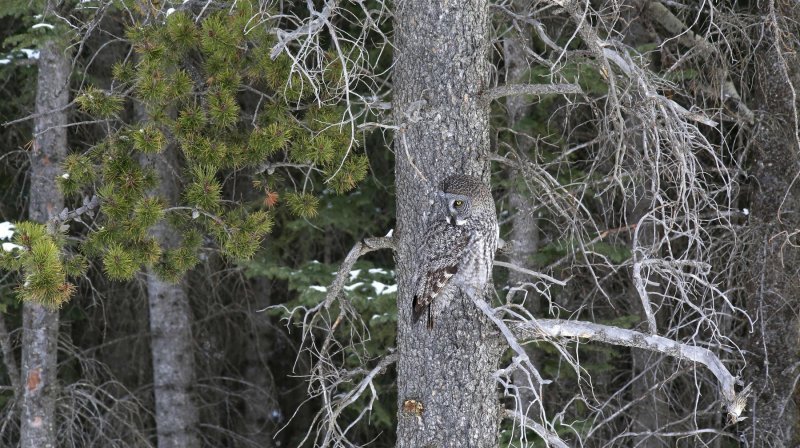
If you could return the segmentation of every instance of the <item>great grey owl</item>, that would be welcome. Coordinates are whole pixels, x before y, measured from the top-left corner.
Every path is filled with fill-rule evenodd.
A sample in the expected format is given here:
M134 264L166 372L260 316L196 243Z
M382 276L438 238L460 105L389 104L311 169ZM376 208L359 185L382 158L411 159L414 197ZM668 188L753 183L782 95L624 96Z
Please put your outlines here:
M442 203L426 226L424 241L420 248L419 267L417 271L412 317L415 323L427 311L427 327L432 329L434 316L438 315L447 304L457 288L471 296L480 292L490 279L499 232L495 205L489 187L477 178L465 175L454 175L442 180L437 196Z

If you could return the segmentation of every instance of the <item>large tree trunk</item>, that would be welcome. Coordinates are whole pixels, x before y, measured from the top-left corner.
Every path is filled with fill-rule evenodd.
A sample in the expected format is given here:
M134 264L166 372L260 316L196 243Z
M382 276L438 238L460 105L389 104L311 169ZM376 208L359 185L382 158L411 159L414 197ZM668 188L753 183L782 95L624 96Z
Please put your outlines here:
M199 446L196 430L199 417L197 407L192 397L192 391L195 380L195 368L191 310L184 277L174 284L160 279L152 269L146 271L148 300L150 315L151 344L158 444L158 448L177 448ZM175 148L169 147L164 153L142 158L157 172L159 180L158 194L169 204L177 204L179 197L178 175L179 171L175 155ZM153 234L164 248L175 248L182 242L179 233L166 222L162 222L153 229Z
M37 115L34 124L35 137L31 154L31 177L29 205L29 220L44 223L63 209L64 199L55 181L60 169L60 164L67 152L67 116L64 110L69 101L69 87L68 82L71 66L62 46L53 41L47 41L40 50L35 111ZM55 415L57 359L58 311L52 311L36 303L24 302L23 308L22 374L23 392L21 423L21 448L56 448L56 434Z
M447 175L461 173L477 176L488 182L490 170L487 154L489 147L488 107L478 96L488 87L490 70L488 58L490 32L487 0L451 2L410 0L398 2L395 15L396 51L393 104L396 122L402 127L395 136L397 204L397 272L399 285L398 306L398 347L400 353L398 387L399 413L397 447L492 447L498 444L501 403L492 374L497 368L501 348L495 329L466 296L459 294L429 332L423 324L411 325L413 277L418 261L416 250L422 238L431 196L427 195Z
M788 16L790 21L800 19L797 5L791 10L790 3L763 3L765 26L758 29L764 34L755 50L756 108L764 112L753 136L754 159L751 173L755 190L751 203L752 211L750 226L752 230L751 254L743 259L749 260L748 313L755 319L754 333L749 335L747 347L752 355L748 360L746 383L753 383L756 399L743 434L751 447L796 447L800 442L798 423L797 365L800 353L800 254L794 234L800 226L800 186L796 177L800 167L800 149L796 132L798 103L793 90L800 86L800 60L795 40L790 37L797 34L776 29L770 22ZM787 9L780 11L769 11L770 6Z

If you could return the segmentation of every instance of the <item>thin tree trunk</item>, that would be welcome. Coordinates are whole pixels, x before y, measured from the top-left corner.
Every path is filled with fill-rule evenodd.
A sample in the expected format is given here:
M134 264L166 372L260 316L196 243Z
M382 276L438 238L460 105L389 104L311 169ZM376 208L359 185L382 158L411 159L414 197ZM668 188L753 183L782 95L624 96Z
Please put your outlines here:
M460 293L442 314L432 330L411 323L412 284L418 260L416 250L421 240L432 190L447 175L458 173L471 174L489 181L489 138L488 107L478 96L488 87L490 70L488 56L490 31L487 1L433 2L426 0L398 1L395 16L395 42L394 103L395 119L402 127L395 136L397 203L397 272L400 291L398 298L398 346L400 355L398 385L399 416L397 447L493 447L498 445L501 403L492 374L497 368L501 350L496 330L467 297Z
M509 261L521 267L530 267L530 259L538 250L539 236L537 222L533 213L535 202L527 186L514 179L523 179L522 174L519 170L508 168L507 175L510 182L509 201L510 211L513 215L512 227L509 242ZM530 43L530 37L511 32L503 42L503 58L506 70L506 84L516 84L525 82L524 76L530 67L524 50ZM530 99L520 95L512 95L505 99L509 127L513 129L530 113ZM533 417L535 396L531 390L525 389L520 391L520 407L529 417ZM520 157L527 157L532 147L532 139L517 135L514 143ZM509 272L508 284L510 288L515 288L531 279L525 274L513 270ZM523 384L527 381L526 373L518 369L512 375L515 383ZM527 307L534 313L538 313L540 307L536 298L525 301ZM525 349L535 362L539 352L529 345Z
M31 221L43 223L63 209L64 201L55 181L60 169L60 164L67 152L67 116L64 110L69 101L68 81L71 69L70 62L61 46L54 41L48 41L41 46L39 58L34 128L35 136L31 153L31 182L28 214ZM55 415L57 359L58 311L52 311L36 303L24 302L23 308L22 370L23 392L20 439L22 448L50 448L56 446L56 428Z
M260 278L255 281L255 293L251 310L253 322L249 325L250 331L247 337L247 344L245 358L244 380L248 385L243 394L245 398L243 426L244 432L250 441L263 448L270 448L276 445L273 440L273 430L281 421L282 415L276 395L276 387L267 357L270 351L272 333L268 314L257 311L264 310L271 305L271 296L272 286L270 281L264 278Z
M146 275L153 371L153 381L156 416L157 440L158 448L178 448L199 446L199 440L196 433L199 420L199 411L191 393L196 379L191 310L185 276L174 283L162 280L152 268L147 268ZM166 204L174 205L180 202L180 169L176 146L170 145L163 152L156 154L142 154L140 161L154 170L158 180L158 186L152 193L164 199ZM180 246L181 234L167 222L163 220L150 231L164 250ZM143 105L137 103L134 108L135 119L145 121L149 118Z
M514 216L510 240L510 250L509 257L512 263L525 267L529 264L529 260L538 248L539 237L537 224L533 213L534 201L526 187L518 183L512 186L509 195L509 205ZM530 69L525 55L524 48L529 45L529 39L514 33L504 40L503 47L507 84L524 83L523 75ZM530 112L529 98L519 95L512 95L505 99L508 116L508 127L515 128ZM532 140L521 135L514 144L522 157L527 156L532 147ZM509 282L512 286L530 279L526 275L512 270L509 274ZM510 179L521 179L521 172L509 169L508 175Z
M191 310L184 277L174 284L160 279L152 269L146 271L150 326L158 448L178 448L200 446L195 430L198 423L198 409L192 397L192 390L195 380L195 368ZM164 153L142 158L157 172L159 180L157 193L169 204L176 204L179 198L178 173L173 147L169 147ZM165 249L179 246L181 239L179 233L165 221L154 227L152 234Z
M763 10L765 25L761 28L760 45L754 50L756 75L755 110L763 111L753 137L753 183L755 191L751 203L752 211L749 224L752 230L751 255L744 257L750 273L746 296L749 315L755 319L754 332L748 336L748 367L745 372L746 382L753 383L756 398L743 435L750 447L796 447L800 442L798 427L798 392L796 380L799 374L800 343L800 250L795 244L793 235L800 226L800 188L796 177L800 169L800 150L797 133L798 105L795 92L800 84L800 60L797 56L798 48L791 32L775 29L785 24L777 21L795 22L800 16L797 6L775 2L759 3ZM785 8L776 11L770 8Z

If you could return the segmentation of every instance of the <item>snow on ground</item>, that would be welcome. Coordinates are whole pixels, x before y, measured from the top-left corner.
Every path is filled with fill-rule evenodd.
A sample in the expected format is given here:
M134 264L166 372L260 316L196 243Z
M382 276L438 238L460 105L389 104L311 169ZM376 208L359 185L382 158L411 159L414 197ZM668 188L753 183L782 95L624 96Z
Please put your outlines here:
M29 60L30 59L38 59L40 54L40 50L30 49L20 49L19 51L23 52Z
M10 222L0 222L0 239L7 239L5 240L11 239L14 233L13 229L16 227Z
M371 285L377 295L382 295L391 294L397 292L397 284L391 285L387 285L377 281L372 281Z
M351 285L345 286L342 288L347 291L352 291L361 286L365 284L362 282L358 282Z

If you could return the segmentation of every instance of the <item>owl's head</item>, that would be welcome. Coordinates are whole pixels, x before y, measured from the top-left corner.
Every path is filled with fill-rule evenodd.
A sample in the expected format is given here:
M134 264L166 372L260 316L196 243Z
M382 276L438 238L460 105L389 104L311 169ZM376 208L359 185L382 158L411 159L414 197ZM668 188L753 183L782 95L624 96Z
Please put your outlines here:
M445 201L447 212L447 221L454 225L464 225L469 217L477 210L491 206L493 211L494 205L489 188L479 179L471 176L461 175L454 175L448 177L441 182L440 187L440 197Z

